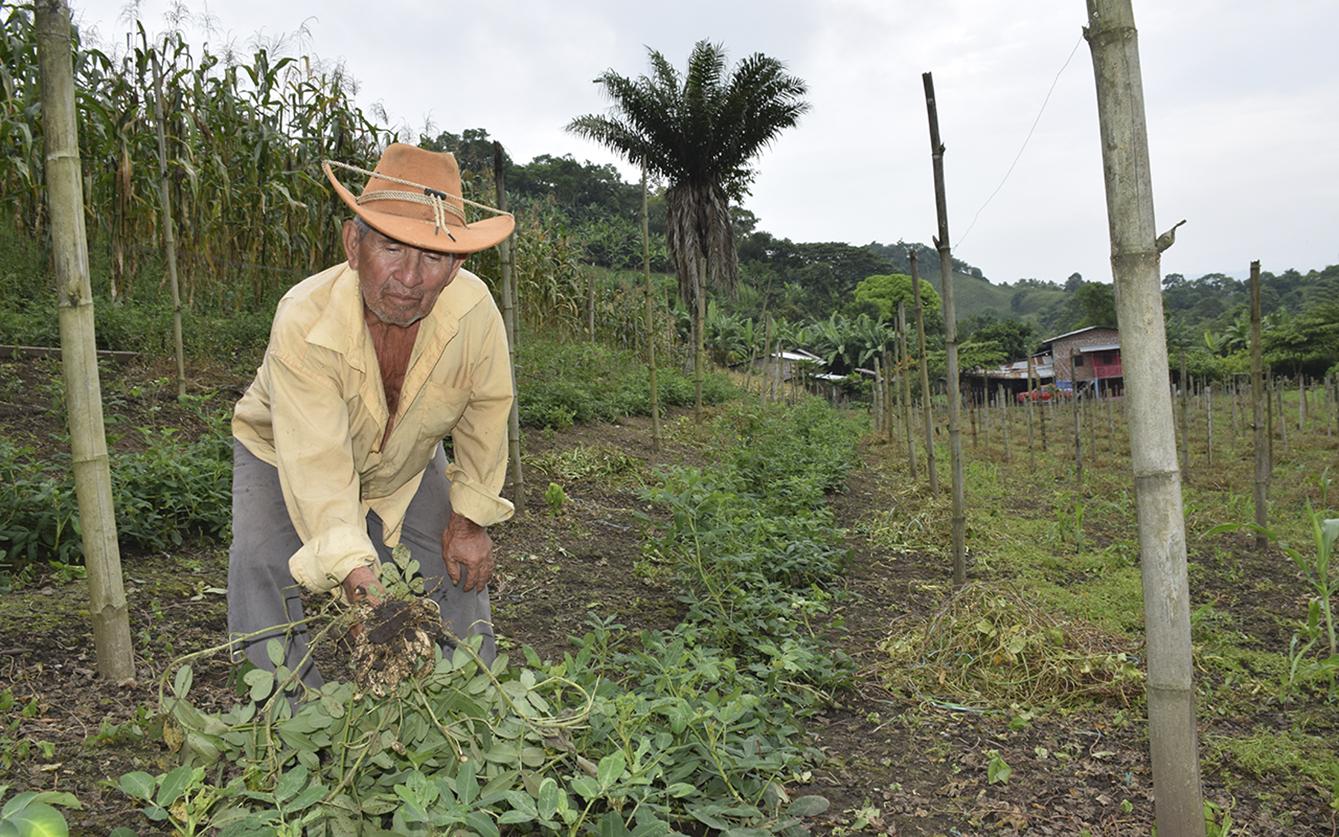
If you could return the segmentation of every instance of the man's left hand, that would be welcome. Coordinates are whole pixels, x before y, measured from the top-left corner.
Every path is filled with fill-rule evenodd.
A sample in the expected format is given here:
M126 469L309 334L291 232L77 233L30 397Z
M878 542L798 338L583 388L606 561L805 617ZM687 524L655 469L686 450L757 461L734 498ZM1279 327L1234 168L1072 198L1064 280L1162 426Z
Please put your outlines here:
M463 574L465 579L465 585L462 589L466 592L484 592L493 574L494 566L491 538L485 528L453 512L442 536L442 555L447 572L453 584L459 585Z

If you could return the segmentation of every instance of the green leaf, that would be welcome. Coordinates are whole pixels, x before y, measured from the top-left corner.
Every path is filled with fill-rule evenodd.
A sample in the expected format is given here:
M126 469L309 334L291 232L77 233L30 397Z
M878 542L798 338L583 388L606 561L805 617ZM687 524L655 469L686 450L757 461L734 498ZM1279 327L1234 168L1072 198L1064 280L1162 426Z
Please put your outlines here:
M547 820L551 819L557 811L561 792L556 781L551 777L546 777L540 784L537 796L539 818Z
M597 770L597 780L601 790L609 790L621 777L626 767L626 758L620 749L607 755L600 760Z
M801 817L815 816L824 812L829 808L830 803L828 799L819 795L806 795L794 799L786 809L786 814L790 816Z
M172 770L163 777L159 785L157 794L154 800L159 807L166 808L180 798L190 785L193 771L189 766L183 765Z
M108 837L137 837L136 832L129 828L124 826L118 826L109 833Z
M32 796L30 803L44 803L79 810L83 810L83 805L72 793L56 791L39 792Z
M250 688L250 700L258 703L266 699L274 689L274 673L261 669L253 669L245 674L244 681Z
M308 770L304 765L298 764L281 775L275 785L274 794L276 801L282 804L293 797L305 786L309 775Z
M151 775L142 771L136 771L122 775L118 781L118 785L122 792L135 799L147 801L151 800L156 786L156 779Z
M265 649L267 657L273 666L277 667L283 664L285 656L283 645L277 638L271 638L267 640Z
M591 779L587 776L582 775L575 778L570 783L571 789L584 799L591 800L598 798L600 795L600 787Z
M997 750L991 750L988 754L990 758L987 769L988 775L988 784L1003 784L1008 782L1012 773L1012 769Z
M23 807L11 816L6 818L6 823L16 828L16 833L22 837L68 837L68 826L63 815L52 806L39 802L32 802Z
M455 780L455 792L460 802L469 806L479 794L479 785L477 779L477 765L472 759L461 764Z
M179 698L185 698L193 682L193 673L190 665L183 665L176 673L173 685L173 693Z
M677 782L668 786L665 790L668 795L673 798L682 798L694 795L697 791L697 788L690 784L682 782Z

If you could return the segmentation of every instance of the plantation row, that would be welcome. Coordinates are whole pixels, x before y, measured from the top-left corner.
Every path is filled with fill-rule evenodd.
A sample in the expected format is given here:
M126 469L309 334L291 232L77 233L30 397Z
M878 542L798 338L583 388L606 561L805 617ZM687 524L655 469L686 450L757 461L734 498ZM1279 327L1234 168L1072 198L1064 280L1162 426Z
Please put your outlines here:
M283 690L296 679L282 665L274 675L256 669L246 675L250 699L220 714L191 704L192 661L220 649L192 654L187 665L164 674L165 740L180 750L181 766L157 776L134 771L119 778L120 790L142 804L145 815L188 835L216 828L224 835L297 831L312 834L431 834L457 825L482 835L514 831L652 835L704 826L730 834L803 833L802 819L828 807L821 797L791 798L786 789L811 762L796 724L851 674L851 664L822 638L822 625L845 554L824 499L854 464L859 427L813 399L794 407L733 402L699 432L720 462L703 468L669 467L644 496L668 515L666 524L651 531L645 549L670 575L688 610L675 628L633 635L611 620L595 619L560 663L546 663L527 648L523 665L504 656L485 668L466 646L436 660L381 699L360 692L352 682L331 682L294 711ZM338 636L347 619L327 611L311 629L317 646ZM392 596L410 594L403 564L385 571Z
M227 541L231 520L231 410L205 405L203 396L191 396L185 403L185 413L210 429L197 440L185 440L177 431L134 427L121 429L133 438L132 449L112 452L113 491L121 546L131 552L159 551L180 545L185 539L196 537ZM598 345L537 341L520 346L518 361L521 424L534 429L564 428L580 422L650 414L649 371L632 353ZM22 577L49 560L61 565L82 563L77 507L68 455L62 451L49 459L4 437L0 442L0 582L6 573ZM659 395L662 405L681 406L693 403L693 382L676 369L659 369ZM723 375L708 376L703 399L717 404L730 396L733 389ZM111 397L107 411L115 419L120 404L137 398L133 395ZM54 421L59 421L64 408L59 399L48 405ZM138 399L153 398L157 393L138 393ZM570 370L583 370L578 378Z

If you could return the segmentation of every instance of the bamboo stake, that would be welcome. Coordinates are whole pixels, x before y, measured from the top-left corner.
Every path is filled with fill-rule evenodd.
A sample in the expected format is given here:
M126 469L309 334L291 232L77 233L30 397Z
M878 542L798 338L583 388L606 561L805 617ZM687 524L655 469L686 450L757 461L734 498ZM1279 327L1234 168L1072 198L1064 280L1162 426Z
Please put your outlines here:
M1075 491L1076 503L1082 495L1083 480L1082 435L1080 411L1080 397L1076 373L1070 372L1074 378L1072 385L1071 409L1073 426L1074 456L1075 468ZM1074 370L1077 353L1071 349L1071 370Z
M883 434L889 444L893 443L896 426L897 407L896 398L897 392L894 382L893 376L896 365L896 360L893 350L884 349L883 354L884 373L883 388L884 406L883 415L884 419Z
M1188 402L1189 394L1189 380L1187 374L1186 356L1183 348L1180 353L1180 366L1179 395L1181 439L1181 467L1182 481L1188 483L1190 479L1190 455L1189 410Z
M1155 227L1147 135L1137 37L1130 0L1087 0L1089 24L1084 33L1091 48L1096 86L1118 320L1127 382L1126 400L1137 507L1148 660L1147 700L1157 833L1179 837L1204 837L1205 823L1198 760L1184 516L1167 382L1169 375L1160 280L1160 251L1172 243L1171 232L1158 236Z
M910 475L913 480L918 477L918 465L914 443L913 416L911 392L909 377L908 341L906 331L907 326L905 304L904 300L898 303L897 321L898 337L898 345L901 361L898 370L898 376L901 386L902 414Z
M933 400L928 373L928 365L924 324L921 285L917 264L917 251L913 248L907 250L913 287L914 309L917 332L919 370L921 384L927 472L930 492L933 496L939 492L934 438L933 415Z
M1291 453L1290 446L1288 424L1284 402L1284 394L1286 387L1281 379L1275 379L1274 386L1274 394L1277 405L1278 418L1277 423L1283 445L1285 455L1289 457Z
M94 305L90 285L81 170L76 123L69 8L64 0L37 0L35 11L46 166L45 173L54 274L56 286L71 449L83 551L87 573L97 672L107 680L120 683L136 676L121 568L95 345Z
M1206 440L1206 465L1211 471L1213 467L1214 424L1213 409L1213 397L1212 384L1207 384L1205 390Z
M936 201L938 234L934 239L940 262L941 287L945 327L949 435L952 483L952 540L954 584L961 587L966 580L965 545L965 500L963 466L960 433L960 391L958 343L953 287L951 249L948 226L943 158L945 148L940 139L932 74L927 72L922 75L928 115Z
M517 314L513 259L514 234L499 244L499 257L501 268L502 296L502 311L508 346L509 358L512 374L512 389L513 399L508 418L508 446L512 488L513 503L518 514L524 512L526 505L519 419L519 403L516 376ZM505 183L505 156L501 142L495 141L493 145L493 162L495 193L498 209L506 210L507 198Z
M877 356L874 359L874 370L875 374L874 391L871 408L873 429L876 435L882 435L884 427L883 414L884 404L883 381L883 365L881 357Z
M1258 260L1250 263L1251 347L1251 396L1253 421L1252 425L1255 457L1254 490L1255 523L1261 530L1268 525L1267 492L1270 468L1266 421L1264 414L1264 389L1261 334L1260 268ZM1256 532L1255 547L1261 551L1267 547L1267 536L1261 531Z
M653 432L653 450L659 451L662 443L662 436L655 350L655 321L653 301L653 285L651 277L649 251L649 231L648 188L646 172L643 168L641 182L642 199L641 214L643 257L643 269L645 289L645 308L648 354L650 396ZM769 316L767 330L770 338L771 320ZM768 345L765 339L764 346Z
M158 155L161 215L167 271L173 308L173 339L177 376L177 395L180 400L186 393L182 324L182 309L178 278L176 244L167 164L164 116L162 104L162 74L156 49L151 50L155 90L154 102Z
M1001 433L1004 458L1006 464L1011 463L1010 425L1010 413L1012 406L1009 400L1007 390L1001 389L997 395L997 405L1001 412Z
M1299 374L1298 379L1299 410L1298 421L1298 430L1299 434L1305 432L1306 428L1308 407L1307 400L1308 400L1304 374Z
M1029 461L1030 470L1035 471L1034 427L1035 409L1032 397L1034 370L1034 363L1030 354L1027 361L1027 384L1025 408L1027 415L1027 430Z

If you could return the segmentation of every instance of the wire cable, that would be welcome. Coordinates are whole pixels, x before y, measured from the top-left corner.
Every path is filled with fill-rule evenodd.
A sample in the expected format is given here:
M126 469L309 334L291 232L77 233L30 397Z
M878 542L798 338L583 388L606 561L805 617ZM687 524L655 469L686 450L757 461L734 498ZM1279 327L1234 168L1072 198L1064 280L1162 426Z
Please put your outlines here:
M1084 39L1080 36L1064 63L1056 74L1049 88L1038 112L1023 142L1000 182L977 211L967 229L953 245L954 249L958 248L974 227L983 211L1001 190L1009 178L1021 158L1037 127L1062 74L1069 65Z

